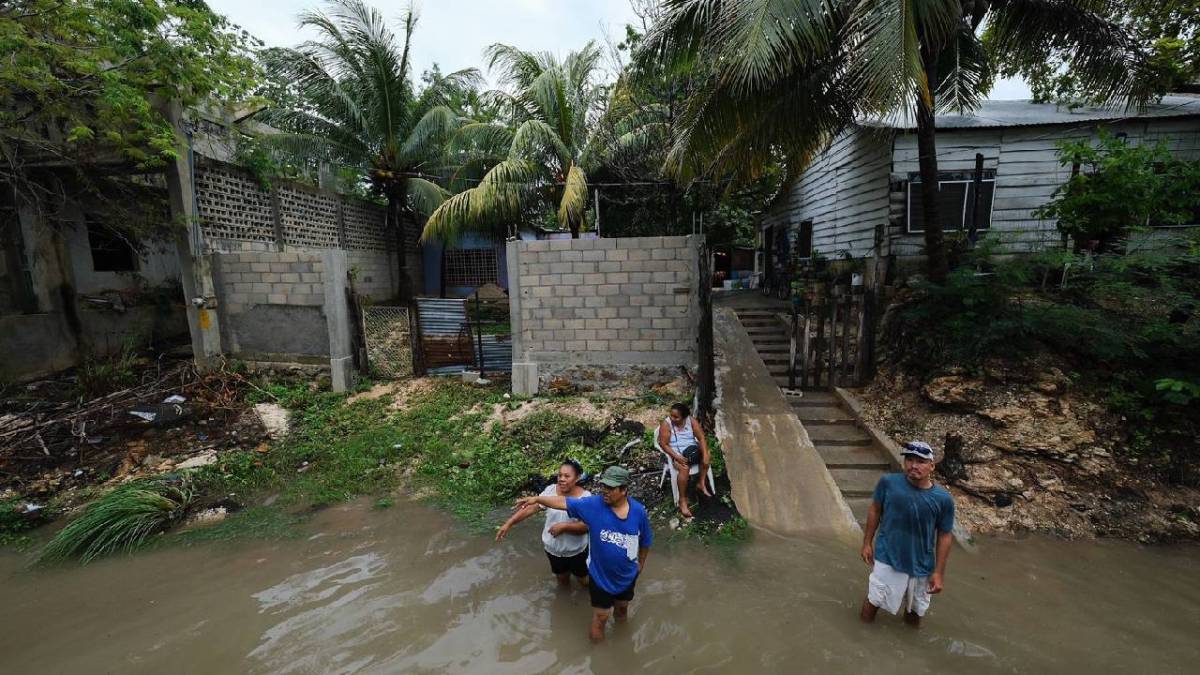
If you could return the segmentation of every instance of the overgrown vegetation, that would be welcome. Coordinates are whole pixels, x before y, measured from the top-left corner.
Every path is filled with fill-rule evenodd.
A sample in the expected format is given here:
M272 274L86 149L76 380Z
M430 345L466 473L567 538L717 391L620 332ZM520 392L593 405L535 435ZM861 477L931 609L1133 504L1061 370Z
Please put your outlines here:
M1151 467L1172 481L1194 483L1200 478L1200 452L1195 440L1200 429L1200 400L1193 395L1200 383L1200 249L1197 239L1186 240L1159 238L1157 244L1119 254L1083 255L1054 251L1004 262L992 262L986 246L973 253L965 265L952 273L944 285L926 284L888 320L884 339L902 365L927 373L956 366L979 372L997 359L1030 363L1049 357L1070 365L1079 385L1095 389L1111 411L1127 421L1127 453L1147 460Z
M163 531L183 517L195 496L187 477L165 476L157 478L137 480L116 488L85 508L83 513L61 530L40 552L37 559L38 563L51 563L77 558L86 563L99 557L120 552L130 552L145 544L150 537Z

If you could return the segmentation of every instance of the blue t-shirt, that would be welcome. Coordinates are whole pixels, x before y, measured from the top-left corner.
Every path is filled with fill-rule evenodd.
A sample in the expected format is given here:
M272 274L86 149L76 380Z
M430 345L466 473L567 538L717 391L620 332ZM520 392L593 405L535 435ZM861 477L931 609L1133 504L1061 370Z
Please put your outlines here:
M954 524L955 503L949 492L937 484L927 490L914 487L902 473L884 475L875 486L873 499L882 509L881 523L875 538L875 559L887 564L898 571L917 577L929 576L935 570L935 545L937 532L952 532Z
M600 495L566 499L567 514L586 523L589 528L589 550L588 569L592 584L613 595L623 592L633 584L639 572L638 563L638 552L641 547L649 548L654 540L646 509L633 498L628 498L629 510L625 520L619 519Z

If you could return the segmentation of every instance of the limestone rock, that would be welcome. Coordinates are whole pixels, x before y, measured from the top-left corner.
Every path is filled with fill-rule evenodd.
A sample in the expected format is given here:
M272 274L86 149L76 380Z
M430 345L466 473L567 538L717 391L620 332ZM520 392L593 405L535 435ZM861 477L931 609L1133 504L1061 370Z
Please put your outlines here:
M976 408L981 400L985 390L983 381L958 375L950 375L935 378L923 387L923 392L926 398L932 402L952 408L964 410L972 410Z

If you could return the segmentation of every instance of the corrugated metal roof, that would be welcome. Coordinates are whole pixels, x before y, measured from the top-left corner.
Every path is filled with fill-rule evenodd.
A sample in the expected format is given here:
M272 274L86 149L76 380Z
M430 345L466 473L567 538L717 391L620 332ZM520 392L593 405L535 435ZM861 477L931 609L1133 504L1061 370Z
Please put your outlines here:
M1200 97L1180 96L1166 96L1158 103L1147 106L1145 111L1128 110L1118 107L1109 108L1085 107L1070 109L1050 103L1034 103L1030 101L984 101L978 110L969 115L939 114L936 119L937 129L960 129L1074 124L1116 120L1200 116ZM862 120L857 123L861 126L875 128L915 129L915 122L909 114L898 118Z

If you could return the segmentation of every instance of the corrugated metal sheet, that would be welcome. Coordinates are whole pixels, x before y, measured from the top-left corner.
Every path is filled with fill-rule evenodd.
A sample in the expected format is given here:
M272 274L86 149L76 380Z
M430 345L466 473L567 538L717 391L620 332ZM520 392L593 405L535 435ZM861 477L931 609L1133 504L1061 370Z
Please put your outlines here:
M448 364L440 363L427 369L430 374L450 374L479 368L481 341L484 372L501 371L510 371L512 366L511 335L484 335L481 340L467 323L466 300L451 298L418 298L419 325L427 354L431 352L432 343L440 340L443 346L449 338L469 338L471 348L463 354L462 364Z
M423 336L451 336L465 334L467 330L465 304L463 299L447 298L418 298L419 325Z

